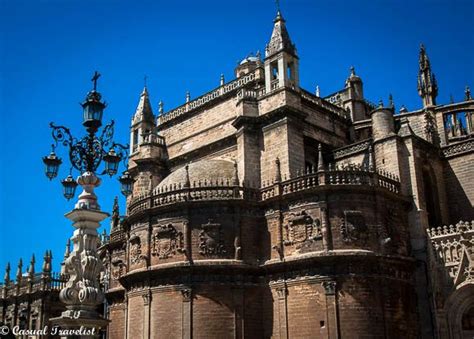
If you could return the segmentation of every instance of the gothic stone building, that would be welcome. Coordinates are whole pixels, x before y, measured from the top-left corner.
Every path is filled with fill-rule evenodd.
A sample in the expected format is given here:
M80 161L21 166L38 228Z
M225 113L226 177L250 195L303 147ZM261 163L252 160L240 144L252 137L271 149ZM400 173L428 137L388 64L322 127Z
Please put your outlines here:
M325 98L301 88L299 82L299 57L287 31L282 15L278 12L264 58L259 54L245 58L235 69L235 79L226 83L222 77L219 87L193 100L188 95L184 104L165 113L160 103L158 117L154 116L146 87L142 92L136 112L132 119L129 171L134 180L133 192L127 199L126 215L122 218L115 207L109 240L101 248L105 269L110 338L362 338L455 338L472 337L474 328L474 222L474 175L472 165L474 158L474 102L467 88L463 102L438 105L436 101L438 86L424 47L420 49L418 84L422 107L412 112L403 107L396 113L392 100L374 105L364 98L362 79L352 69L343 89Z

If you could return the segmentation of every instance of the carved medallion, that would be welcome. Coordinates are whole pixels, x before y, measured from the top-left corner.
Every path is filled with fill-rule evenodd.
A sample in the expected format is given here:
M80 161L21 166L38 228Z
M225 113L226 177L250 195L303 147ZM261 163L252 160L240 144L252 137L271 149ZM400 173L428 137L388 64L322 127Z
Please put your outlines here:
M153 234L152 239L152 255L157 256L161 259L165 259L173 256L178 252L182 252L184 247L183 242L183 234L175 229L171 224L166 225L159 225L156 230Z
M199 247L200 249L199 253L206 256L221 255L226 253L223 243L223 238L221 230L221 224L213 223L209 220L208 224L202 224L202 229L199 235L200 243Z
M366 224L365 219L361 211L351 210L345 210L344 213L344 221L341 226L341 233L342 237L345 242L363 241L367 240L368 234L368 229Z
M310 242L316 240L322 239L321 223L319 219L314 219L303 210L295 213L291 213L288 222L285 226L286 232L286 239L284 243L286 245L296 245L296 248L301 248L305 243Z

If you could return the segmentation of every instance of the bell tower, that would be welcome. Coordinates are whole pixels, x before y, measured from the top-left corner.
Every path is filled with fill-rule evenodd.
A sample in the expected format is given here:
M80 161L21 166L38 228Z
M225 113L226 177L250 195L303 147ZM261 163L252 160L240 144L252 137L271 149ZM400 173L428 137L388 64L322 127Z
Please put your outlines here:
M279 9L278 9L276 18L274 20L274 26L270 40L265 49L265 59L264 63L265 75L265 85L266 93L268 93L279 88L287 87L298 90L299 86L299 59L296 52L296 47L292 42L287 31L284 19Z
M167 153L164 138L158 135L155 124L155 120L151 106L147 87L145 86L140 96L139 102L131 123L129 172L134 180L132 195L146 193L157 185L165 175Z

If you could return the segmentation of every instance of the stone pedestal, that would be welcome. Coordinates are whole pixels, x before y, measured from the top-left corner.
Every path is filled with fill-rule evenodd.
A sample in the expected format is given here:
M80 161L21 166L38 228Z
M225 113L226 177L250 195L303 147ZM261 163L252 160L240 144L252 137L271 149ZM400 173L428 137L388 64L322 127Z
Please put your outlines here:
M108 213L101 212L93 189L100 184L100 179L90 172L86 172L77 179L84 189L74 210L64 215L73 222L75 230L71 239L73 246L73 250L65 261L65 271L70 277L65 287L60 292L59 298L66 306L66 310L57 318L50 319L52 326L56 326L68 334L57 333L60 337L69 338L98 338L100 329L106 327L109 321L102 318L97 311L98 307L104 300L104 293L100 290L99 275L103 268L97 253L99 239L97 231L101 221L108 217Z

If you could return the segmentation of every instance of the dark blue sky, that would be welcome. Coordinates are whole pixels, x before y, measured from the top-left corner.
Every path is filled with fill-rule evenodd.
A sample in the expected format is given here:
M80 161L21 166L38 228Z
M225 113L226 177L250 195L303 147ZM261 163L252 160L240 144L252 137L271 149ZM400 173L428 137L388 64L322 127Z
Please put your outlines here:
M208 1L36 0L0 0L0 97L2 157L0 169L0 273L2 278L6 262L11 261L13 276L19 257L28 264L32 251L37 255L36 269L40 270L44 249L53 249L55 270L62 259L65 242L74 229L62 215L73 208L73 203L62 198L59 180L49 182L44 175L41 157L49 153L51 141L48 125L50 121L70 126L76 136L82 133L80 102L91 87L90 78L95 69L103 73L98 86L108 104L104 120L116 119L116 141L128 143L128 127L142 89L144 74L148 75L148 85L155 114L158 101L163 99L166 111L184 102L186 89L195 97L217 87L221 72L230 81L236 62L252 52L263 51L271 33L276 4L271 0ZM474 86L473 1L419 1L397 0L347 1L281 0L281 7L291 37L299 50L301 86L311 91L319 84L322 97L342 88L350 66L354 65L363 80L366 97L374 103L392 93L397 107L404 103L409 109L419 108L421 102L416 89L419 44L425 44L439 83L439 103L448 103L450 94L457 100L463 99L464 85ZM110 211L114 196L120 193L116 179L104 178L103 185L97 190L103 210ZM60 178L67 176L68 166L62 165ZM67 156L64 149L59 151L65 161Z

